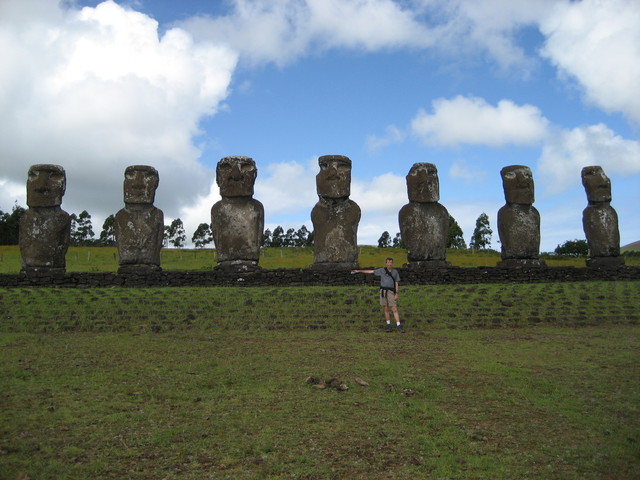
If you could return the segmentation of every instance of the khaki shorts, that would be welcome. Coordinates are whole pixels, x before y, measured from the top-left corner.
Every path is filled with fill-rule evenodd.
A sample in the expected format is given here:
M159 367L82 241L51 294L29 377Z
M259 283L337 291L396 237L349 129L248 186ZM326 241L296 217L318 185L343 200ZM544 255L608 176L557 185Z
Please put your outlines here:
M394 292L390 290L382 290L381 288L379 298L380 296L380 305L383 306L397 306L397 301L396 301Z

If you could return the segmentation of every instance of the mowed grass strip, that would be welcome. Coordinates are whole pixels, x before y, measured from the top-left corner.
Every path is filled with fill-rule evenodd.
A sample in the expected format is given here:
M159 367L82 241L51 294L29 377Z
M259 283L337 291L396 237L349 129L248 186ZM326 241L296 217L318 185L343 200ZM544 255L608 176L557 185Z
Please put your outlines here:
M515 285L404 286L400 308L408 333L383 333L381 312L373 287L90 289L0 289L0 432L0 479L159 479L245 478L370 479L460 478L629 479L640 477L640 369L639 282L586 282L578 283ZM317 388L305 381L309 376L338 379L349 389Z
M373 331L383 328L382 313L377 301L377 288L368 286L334 287L199 287L62 289L58 288L16 288L0 289L0 332L134 332L138 333L192 330L342 330ZM400 308L403 323L413 331L427 331L433 327L459 328L510 327L540 324L567 326L637 324L640 320L640 282L568 282L564 283L408 286L401 287Z

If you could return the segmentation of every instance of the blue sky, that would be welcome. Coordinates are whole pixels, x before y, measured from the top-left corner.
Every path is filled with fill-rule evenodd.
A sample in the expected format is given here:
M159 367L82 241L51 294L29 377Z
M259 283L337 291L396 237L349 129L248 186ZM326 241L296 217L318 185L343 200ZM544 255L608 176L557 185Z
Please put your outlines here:
M159 169L160 181L156 202L168 221L179 216L185 223L189 238L200 222L209 222L210 208L219 198L214 171L218 159L230 155L251 155L259 169L255 197L265 205L266 228L311 226L309 215L317 199L315 184L318 155L345 154L353 161L352 198L362 207L359 244L375 244L383 231L398 232L397 213L407 200L405 177L414 162L430 162L438 166L441 202L461 225L467 243L480 213L488 213L493 231L493 247L499 249L496 213L505 202L499 172L505 165L522 164L532 168L536 190L536 208L541 212L541 251L550 251L566 240L584 237L580 220L587 201L579 176L582 166L601 165L612 181L613 205L620 217L621 245L640 240L640 137L640 3L634 0L538 0L515 2L504 0L356 0L100 1L4 0L0 5L0 34L5 58L0 69L0 209L9 210L15 201L25 205L24 185L29 164L56 163L66 167L68 182L63 208L69 212L90 211L97 235L106 216L122 208L122 177L127 164L149 164Z

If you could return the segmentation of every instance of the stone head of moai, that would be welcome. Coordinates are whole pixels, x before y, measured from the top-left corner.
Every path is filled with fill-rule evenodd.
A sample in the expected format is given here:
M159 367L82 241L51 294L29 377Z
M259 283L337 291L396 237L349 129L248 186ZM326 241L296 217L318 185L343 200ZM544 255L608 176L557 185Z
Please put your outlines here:
M515 204L532 205L535 201L533 176L530 168L526 166L515 165L504 167L501 171L501 175L503 182L503 186L506 202L509 204Z
M317 192L320 197L328 199L333 199L348 198L350 194L351 174L352 162L348 157L340 155L325 155L318 158L320 170L316 177Z
M254 186L257 175L257 168L253 159L245 156L232 156L223 158L217 163L216 174L216 181L220 189L220 195L223 197L251 197L254 193Z
M433 203L438 202L440 198L439 191L439 180L436 165L429 163L415 163L411 168L406 178L407 188L409 201L423 203Z
M153 166L139 165L134 165L125 168L123 188L125 204L153 204L155 198L155 194L159 184L159 175L157 170Z
M588 201L591 204L597 203L610 202L612 197L611 192L611 182L600 166L589 166L583 168L581 172L582 182L586 192Z
M65 170L60 165L44 164L37 164L30 167L28 172L27 187L27 205L34 208L43 207L56 207L61 205L63 196L66 188L66 177Z

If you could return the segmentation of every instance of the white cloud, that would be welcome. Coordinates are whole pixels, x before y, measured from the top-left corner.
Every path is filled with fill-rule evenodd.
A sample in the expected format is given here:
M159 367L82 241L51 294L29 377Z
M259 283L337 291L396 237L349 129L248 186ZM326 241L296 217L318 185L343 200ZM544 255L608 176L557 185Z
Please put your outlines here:
M237 58L229 49L196 42L183 30L173 28L159 38L157 21L107 0L93 8L69 9L48 0L4 0L0 5L0 42L3 46L3 64L0 70L0 128L4 139L0 144L0 156L3 160L2 179L24 186L29 165L37 163L61 164L67 172L67 190L62 206L71 213L87 209L97 220L122 208L122 186L124 167L133 164L150 164L158 169L161 179L155 204L169 216L177 216L179 208L206 192L213 174L198 162L200 151L192 144L200 119L213 113L225 98Z
M368 136L365 141L366 146L369 151L373 152L389 145L403 142L406 136L403 131L394 125L389 125L385 130L385 134L379 137L374 135Z
M284 0L276 2L269 0L233 0L231 12L226 16L213 18L205 16L194 17L180 23L181 27L193 33L196 37L227 45L239 52L244 59L251 63L273 62L282 65L315 51L322 51L333 48L352 48L370 51L395 47L427 47L434 44L435 37L432 31L415 19L416 12L403 8L396 2L389 0Z
M449 174L451 178L463 180L465 183L470 184L480 183L483 182L487 172L475 170L474 168L469 167L465 161L460 159L455 161L451 166L449 170Z
M309 160L306 164L295 162L272 163L267 166L265 174L261 169L255 185L255 198L262 202L268 215L276 215L286 213L310 212L317 200L315 177L318 170L317 158Z
M584 0L579 2L559 2L550 10L540 26L542 33L548 38L542 53L562 72L576 79L583 86L587 100L598 107L610 112L621 112L634 122L640 123L640 96L637 91L640 80L640 3L636 0Z
M428 113L421 109L411 123L412 132L426 145L437 145L454 146L460 144L483 145L494 147L501 147L509 144L520 145L532 145L540 141L544 136L548 122L537 107L529 105L518 106L509 100L502 100L494 107L481 98L458 96L452 99L437 99L432 102L433 113Z
M370 214L377 213L397 213L404 204L408 202L408 198L406 192L406 178L390 173L386 173L375 177L369 181L364 181L357 179L352 179L351 194L350 198L360 205L363 217Z
M581 184L580 172L583 167L593 165L601 165L607 174L632 175L640 173L640 142L625 139L616 134L605 125L598 124L579 127L568 130L560 130L551 135L545 144L539 162L539 170L548 180L548 189L552 192L558 192L572 186Z
M417 3L424 4L431 17L442 19L438 33L438 48L457 54L464 53L486 53L504 70L516 68L519 73L526 77L535 66L535 62L518 44L517 35L524 27L535 27L556 0L517 1L507 0L454 0L442 1L422 0Z
M216 17L200 16L184 20L178 24L196 37L230 47L249 63L275 63L281 66L313 53L339 48L370 51L406 48L431 50L456 57L489 58L500 67L526 77L536 68L540 57L533 51L526 51L520 34L527 29L538 29L546 39L542 54L564 73L572 76L584 87L587 101L610 112L622 112L635 122L640 122L640 97L635 94L637 80L640 76L640 3L635 0L584 0L579 2L564 0L513 1L509 0L416 0L409 2L381 0L231 0L228 15Z

